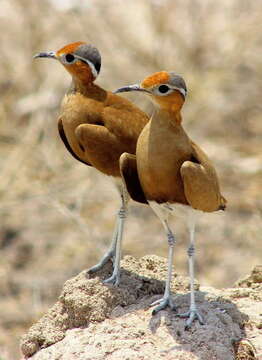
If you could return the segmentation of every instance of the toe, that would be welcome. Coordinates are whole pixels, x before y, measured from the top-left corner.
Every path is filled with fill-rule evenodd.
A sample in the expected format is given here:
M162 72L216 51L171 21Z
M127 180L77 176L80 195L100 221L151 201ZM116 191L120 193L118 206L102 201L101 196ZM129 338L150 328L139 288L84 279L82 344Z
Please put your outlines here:
M188 330L191 326L194 320L198 320L201 325L204 325L204 321L202 317L198 311L196 310L189 310L188 312L176 315L179 316L181 318L188 318L185 325L185 330Z
M107 279L106 279L102 282L107 285L110 284L115 285L113 286L118 286L119 284L119 280L120 282L119 276L115 275L113 275Z
M202 316L197 312L196 311L196 316L198 320L201 325L204 325L205 323Z
M168 303L167 305L167 302L163 302L165 301L161 302L154 310L153 308L152 315L154 315L160 311L167 307Z
M171 297L169 296L170 297L160 299L151 304L151 306L153 306L157 304L159 304L154 310L153 308L152 315L154 315L160 311L166 308L166 307L170 307L172 311L173 310L176 310L176 307L173 302Z
M114 262L114 253L115 252L111 251L104 255L104 256L98 263L86 271L90 274L94 273L102 269L104 266L108 261L112 261L113 264Z

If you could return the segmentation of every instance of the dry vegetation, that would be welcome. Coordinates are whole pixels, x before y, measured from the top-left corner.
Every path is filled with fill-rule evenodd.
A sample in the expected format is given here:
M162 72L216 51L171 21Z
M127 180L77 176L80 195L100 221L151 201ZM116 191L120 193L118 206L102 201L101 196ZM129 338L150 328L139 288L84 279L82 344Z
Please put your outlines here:
M81 40L92 42L100 49L103 59L103 66L98 83L109 89L138 81L152 72L164 69L176 71L185 77L190 91L184 110L184 125L191 135L211 156L219 172L223 191L229 202L227 213L204 216L198 228L198 260L197 277L203 283L220 287L230 285L259 262L262 202L261 197L262 167L261 136L262 132L261 101L262 86L261 37L262 5L261 1L161 0L104 1L100 0L70 1L1 0L0 37L1 41L0 104L0 142L1 150L0 169L0 252L0 360L18 358L18 336L54 302L65 279L95 263L109 244L113 225L113 218L118 206L117 195L109 180L92 169L76 162L65 149L58 136L56 122L60 101L71 79L57 62L43 61L32 62L32 54L42 50L55 50L72 41ZM166 244L160 223L146 207L135 205L131 208L124 241L124 252L138 257L145 254L166 255ZM187 271L186 255L185 251L187 236L184 225L173 221L173 225L178 241L175 260L176 270L183 274ZM143 97L128 96L149 112L150 106Z

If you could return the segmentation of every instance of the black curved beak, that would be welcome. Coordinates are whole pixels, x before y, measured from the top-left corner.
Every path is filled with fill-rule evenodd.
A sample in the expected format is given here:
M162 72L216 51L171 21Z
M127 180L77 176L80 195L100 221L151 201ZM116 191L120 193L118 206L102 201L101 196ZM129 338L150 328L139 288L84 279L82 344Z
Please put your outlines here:
M55 52L51 51L49 52L42 52L38 53L33 56L34 59L39 58L51 58L56 59L56 55Z
M150 93L150 92L143 88L141 88L139 84L133 84L135 85L131 85L120 88L114 91L114 93L128 92L133 91L140 91Z

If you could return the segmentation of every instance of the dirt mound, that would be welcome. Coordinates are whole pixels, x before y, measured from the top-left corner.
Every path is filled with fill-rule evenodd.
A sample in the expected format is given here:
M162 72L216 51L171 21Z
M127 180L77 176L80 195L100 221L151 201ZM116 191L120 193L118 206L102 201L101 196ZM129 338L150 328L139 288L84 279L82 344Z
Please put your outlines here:
M205 326L195 322L190 330L184 330L185 321L169 310L165 310L152 317L150 304L163 293L166 270L166 260L155 256L146 256L138 260L128 255L122 260L121 287L104 286L100 280L107 277L112 270L110 264L95 277L91 277L84 272L66 282L58 301L43 318L36 323L22 339L21 350L25 357L33 360L56 359L102 359L151 359L153 353L155 359L198 359L205 360L255 359L257 354L262 348L262 339L258 329L262 327L259 317L261 300L261 268L257 267L249 278L248 286L229 289L219 290L209 287L197 287L196 298L199 308L205 319ZM178 313L186 311L189 305L188 279L174 274L172 289ZM252 337L252 343L248 340Z

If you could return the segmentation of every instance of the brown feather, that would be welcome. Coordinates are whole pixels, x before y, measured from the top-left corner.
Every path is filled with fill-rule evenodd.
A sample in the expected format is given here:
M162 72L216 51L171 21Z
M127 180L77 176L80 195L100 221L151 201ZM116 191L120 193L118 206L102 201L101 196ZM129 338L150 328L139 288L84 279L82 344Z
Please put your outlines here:
M148 119L147 115L126 99L106 91L91 82L88 86L76 82L64 99L62 104L61 115L62 123L65 136L72 151L79 159L90 164L100 171L108 175L116 176L120 177L119 162L119 157L124 152L135 153L137 139Z
M193 208L207 212L210 212L227 208L226 207L226 199L221 195L217 173L209 158L199 146L193 142L191 142L193 153L193 158L197 159L198 164L191 161L186 161L181 168L181 175L183 179L185 194L189 203Z
M74 158L83 163L89 166L93 166L87 162L80 159L73 151L69 144L65 135L65 133L63 127L62 119L60 118L58 121L58 130L61 138L64 143L64 144L67 149L71 154Z
M195 144L188 137L181 125L181 113L159 109L158 110L143 130L138 140L137 147L137 165L140 183L147 199L161 203L165 202L189 205L196 209L209 212L218 210L225 207L226 201L223 197L220 192L218 180L216 172L211 162L203 151Z
M136 157L135 155L125 153L121 155L120 160L120 167L121 175L124 181L129 194L131 198L135 201L146 204L148 203L140 183L137 170Z

